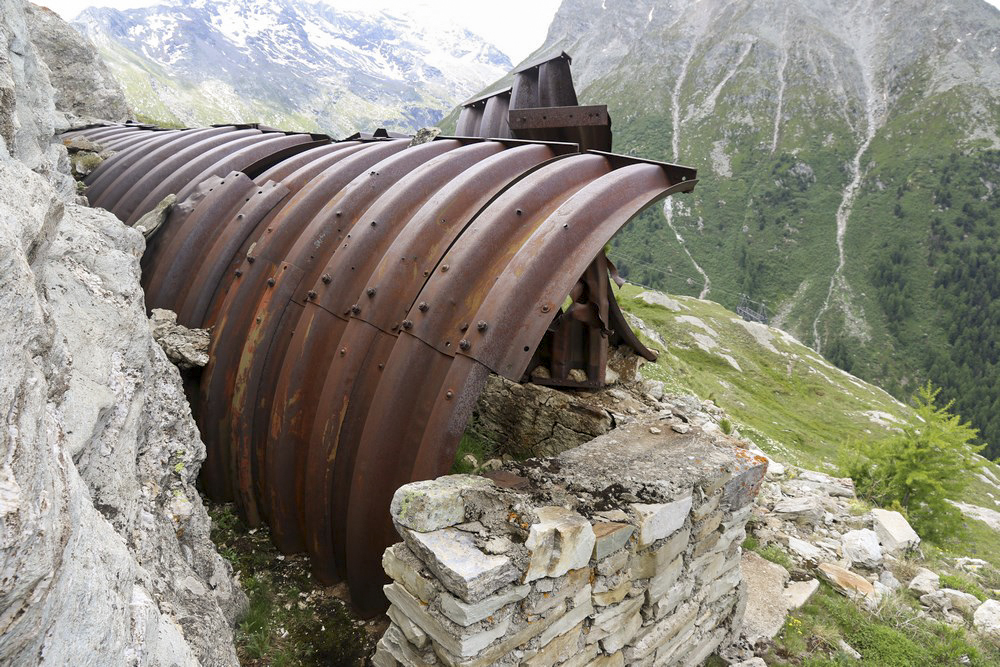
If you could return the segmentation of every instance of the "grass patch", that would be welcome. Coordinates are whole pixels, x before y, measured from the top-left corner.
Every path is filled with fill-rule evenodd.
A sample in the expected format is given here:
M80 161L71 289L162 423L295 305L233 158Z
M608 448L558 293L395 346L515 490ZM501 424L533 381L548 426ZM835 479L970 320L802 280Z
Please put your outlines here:
M464 460L465 456L472 454L481 466L488 459L493 457L493 452L488 443L467 431L463 436L453 462L451 474L473 474L477 468Z
M742 544L743 549L755 552L762 557L787 569L793 568L794 564L788 554L777 545L773 544L765 546L761 546L756 538L751 536L746 538Z
M764 656L769 665L798 665L820 667L847 664L877 667L908 667L925 664L946 665L969 665L976 667L1000 664L1000 650L985 643L961 627L953 627L918 617L918 610L903 596L890 596L876 612L869 612L837 593L825 583L809 602L790 616L768 655ZM838 646L841 639L862 655L861 661L855 661Z
M207 505L212 521L212 537L221 555L233 565L249 598L249 608L239 623L236 639L237 654L243 667L361 667L374 649L375 636L368 631L368 625L352 616L346 604L335 596L332 589L323 587L312 578L306 556L283 556L273 546L266 528L250 529L238 518L231 504Z
M959 574L940 574L940 584L942 588L946 588L958 590L973 595L981 601L985 601L989 597L983 588L966 576Z

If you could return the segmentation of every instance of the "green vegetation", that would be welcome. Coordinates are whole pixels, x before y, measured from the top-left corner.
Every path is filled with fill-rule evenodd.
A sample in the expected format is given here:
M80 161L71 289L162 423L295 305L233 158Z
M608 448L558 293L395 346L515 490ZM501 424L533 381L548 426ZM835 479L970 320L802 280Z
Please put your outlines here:
M489 447L488 443L477 437L472 433L467 431L463 436L454 460L451 471L452 474L471 474L475 472L475 467L464 460L465 456L470 455L474 456L480 465L489 459L494 457L494 454Z
M967 576L960 574L940 574L940 584L942 588L948 588L961 591L972 595L981 601L985 601L989 597L982 587Z
M955 401L949 401L945 406L936 406L936 400L940 392L928 382L918 390L913 399L917 421L903 426L901 433L882 440L853 446L846 457L845 473L853 479L859 496L884 507L897 507L906 514L920 535L933 540L939 540L956 532L962 525L962 513L947 500L960 497L970 478L983 464L975 454L983 448L971 444L977 432L959 417L949 412Z
M1000 663L1000 650L982 641L961 627L953 627L918 616L919 606L905 594L890 595L873 613L835 592L825 582L809 602L789 617L766 660L769 665L800 665L808 667L855 665L877 667L909 667L922 664L988 666ZM841 640L863 655L860 661L853 660L839 645Z
M673 297L677 310L651 304L638 297L647 290L628 283L616 293L624 311L641 318L667 346L643 336L645 344L662 351L656 363L646 364L641 370L646 378L662 381L669 392L692 393L703 398L711 397L731 418L736 435L751 440L777 460L808 469L835 472L852 443L865 452L875 443L891 438L920 423L913 408L898 401L880 389L850 376L829 364L819 354L778 331L744 322L718 304L687 297ZM981 521L966 518L954 535L938 537L936 544L924 544L925 555L933 550L943 560L957 555L983 559L1000 569L1000 552L996 547L998 533ZM965 475L963 489L952 499L991 508L1000 490L991 478L1000 479L1000 466L982 460L982 475ZM870 508L865 500L857 502L857 513L863 513Z
M335 597L332 590L320 587L311 576L307 558L303 556L282 556L272 545L266 528L249 529L236 515L231 505L209 505L209 512L212 519L212 538L221 554L231 563L249 597L249 608L239 623L236 639L238 656L243 667L360 667L373 649L373 639L366 631L364 623L354 619L343 602Z
M765 559L789 569L793 567L793 563L789 555L776 544L772 544L762 547L755 537L748 537L742 544L743 550L753 551Z

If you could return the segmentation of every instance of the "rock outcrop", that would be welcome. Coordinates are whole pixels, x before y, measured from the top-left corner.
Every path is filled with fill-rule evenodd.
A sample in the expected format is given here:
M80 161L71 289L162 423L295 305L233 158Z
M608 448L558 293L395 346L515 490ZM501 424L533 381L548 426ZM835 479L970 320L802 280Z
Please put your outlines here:
M182 390L179 373L151 337L138 276L144 237L109 214L74 204L72 182L64 171L66 150L54 138L55 112L49 74L28 31L30 11L21 0L0 0L0 276L0 419L0 640L0 665L236 665L231 626L245 599L209 538L210 521L194 486L204 451Z
M124 93L91 42L50 9L27 3L27 11L31 40L49 70L49 78L55 90L55 105L58 113L64 116L68 125L77 125L93 119L115 122L125 122L130 116Z

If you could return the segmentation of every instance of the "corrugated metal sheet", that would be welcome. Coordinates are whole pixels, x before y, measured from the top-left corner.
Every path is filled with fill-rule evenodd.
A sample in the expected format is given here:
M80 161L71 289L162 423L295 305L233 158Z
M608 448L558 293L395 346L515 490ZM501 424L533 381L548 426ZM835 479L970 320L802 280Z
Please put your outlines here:
M121 148L88 178L92 200L132 224L169 192L180 193L167 221L150 241L142 266L148 306L175 309L183 325L213 328L209 365L203 371L195 411L208 451L201 478L206 491L217 500L234 500L249 522L268 521L278 546L287 552L308 551L322 580L347 576L356 605L369 610L382 608L380 552L395 539L387 510L393 491L407 481L447 474L469 416L490 371L521 382L537 364L553 369L553 383L566 382L569 369L584 368L591 387L602 384L609 339L625 342L648 354L625 324L613 296L602 249L612 235L649 204L695 186L695 170L581 149L578 144L511 140L511 124L541 133L565 131L566 123L521 123L508 101L529 98L538 106L575 101L566 56L522 68L511 92L488 97L466 130L501 134L496 138L443 137L417 146L384 134L335 143L322 136L276 132L250 125L163 132L146 127L92 127L72 133Z

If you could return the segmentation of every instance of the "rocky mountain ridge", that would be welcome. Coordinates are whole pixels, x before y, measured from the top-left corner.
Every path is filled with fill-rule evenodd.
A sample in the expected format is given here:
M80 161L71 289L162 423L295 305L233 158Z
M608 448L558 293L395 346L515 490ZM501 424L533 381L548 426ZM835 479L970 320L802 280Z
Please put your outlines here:
M206 2L202 0L178 0L150 7L126 10L94 8L83 11L74 24L96 44L124 87L130 104L145 118L187 125L204 125L223 122L259 122L291 130L326 132L338 136L385 127L391 130L408 131L435 124L448 109L511 67L506 56L477 36L448 22L447 18L402 11L392 16L378 11L342 11L322 3L303 0Z

